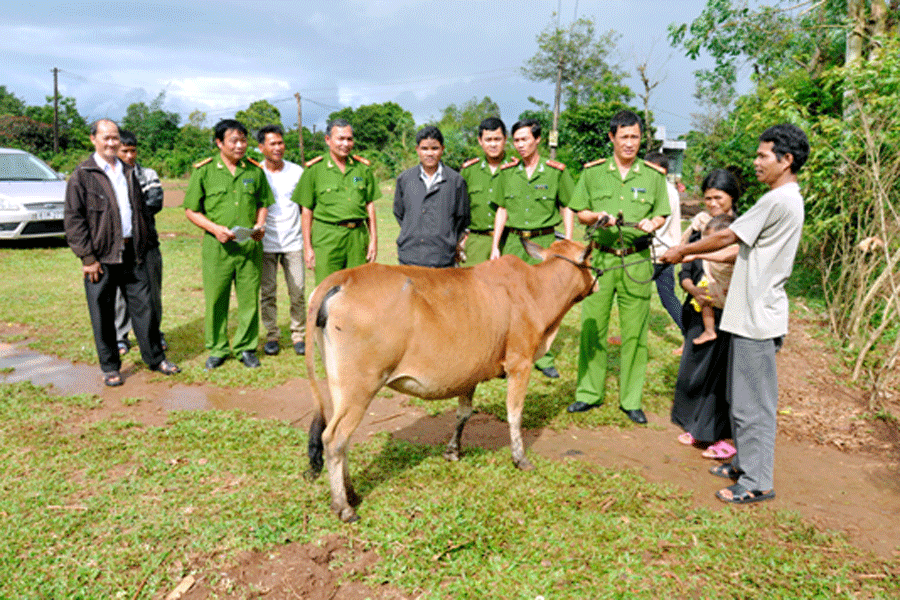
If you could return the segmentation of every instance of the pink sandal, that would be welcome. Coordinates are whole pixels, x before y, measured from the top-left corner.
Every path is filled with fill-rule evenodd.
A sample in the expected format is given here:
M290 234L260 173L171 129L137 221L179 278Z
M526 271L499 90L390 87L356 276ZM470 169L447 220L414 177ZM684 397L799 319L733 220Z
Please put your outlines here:
M736 449L730 444L724 440L720 440L707 448L701 455L705 458L720 460L727 460L733 457L736 453Z
M696 441L693 437L688 431L678 436L678 440L681 444L688 445L694 445L695 441Z

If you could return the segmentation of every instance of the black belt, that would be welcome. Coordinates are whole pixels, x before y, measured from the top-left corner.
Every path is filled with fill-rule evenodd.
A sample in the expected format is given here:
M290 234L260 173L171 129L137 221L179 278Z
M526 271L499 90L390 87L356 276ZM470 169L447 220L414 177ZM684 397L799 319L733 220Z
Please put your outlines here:
M333 222L319 221L321 222L346 228L350 229L354 229L364 225L367 219L350 219L337 222Z
M489 236L493 236L494 231L492 230L494 229L480 229L482 230L469 229L469 232L475 234Z
M540 229L526 230L510 227L506 227L508 231L520 236L523 239L528 239L551 234L555 232L555 227L548 227Z
M639 252L643 250L636 247L622 248L614 248L607 246L597 246L598 250L602 252L609 253L619 257L623 257Z

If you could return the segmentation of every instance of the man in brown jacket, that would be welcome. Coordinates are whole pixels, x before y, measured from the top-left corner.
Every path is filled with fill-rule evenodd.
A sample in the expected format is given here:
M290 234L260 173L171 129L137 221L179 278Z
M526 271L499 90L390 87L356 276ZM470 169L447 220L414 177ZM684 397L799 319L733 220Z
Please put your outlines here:
M122 385L121 363L116 341L115 312L116 288L121 289L126 301L128 313L144 360L151 369L167 375L178 373L180 369L166 358L161 346L158 315L151 307L151 289L149 276L144 260L148 249L158 244L158 239L148 226L148 212L141 188L131 168L117 158L120 141L118 126L112 120L100 119L92 125L90 138L96 152L76 168L67 183L64 219L67 243L82 262L85 289L94 338L104 382L108 386Z

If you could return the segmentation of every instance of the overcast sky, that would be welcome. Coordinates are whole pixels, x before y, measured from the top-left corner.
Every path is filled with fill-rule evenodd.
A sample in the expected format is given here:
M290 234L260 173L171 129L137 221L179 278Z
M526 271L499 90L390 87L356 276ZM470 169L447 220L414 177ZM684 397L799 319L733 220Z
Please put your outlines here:
M691 21L702 10L706 0L518 0L469 1L397 0L243 1L153 0L128 2L56 2L22 0L6 7L0 17L0 46L3 58L1 84L29 104L42 104L53 91L52 68L58 67L60 94L76 97L79 112L90 121L100 117L122 118L129 103L150 101L165 89L165 110L181 113L183 124L192 110L206 111L208 126L259 99L267 99L280 109L285 126L296 125L296 91L302 95L304 125L322 127L329 113L342 107L393 101L412 112L418 124L439 117L444 107L488 96L500 105L502 118L510 124L531 105L529 95L553 104L553 85L525 80L519 68L537 51L536 35L546 27L559 7L563 26L577 16L594 17L600 31L612 29L621 34L613 57L623 70L633 75L636 65L649 57L651 76L663 80L650 99L658 124L666 125L671 138L690 130L690 114L704 111L694 101L694 70L711 65L708 58L692 62L667 44L667 25ZM636 91L639 82L632 77L626 82Z

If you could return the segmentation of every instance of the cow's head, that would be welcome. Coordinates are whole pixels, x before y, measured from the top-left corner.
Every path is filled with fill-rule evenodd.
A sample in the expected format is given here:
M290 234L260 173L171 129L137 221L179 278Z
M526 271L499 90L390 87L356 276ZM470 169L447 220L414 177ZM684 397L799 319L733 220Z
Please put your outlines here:
M590 256L594 245L593 241L587 245L564 239L554 241L549 248L545 249L529 240L521 239L526 252L532 257L543 262L553 258L560 259L577 267L582 277L584 285L578 292L575 302L582 300L595 290L596 279L593 267L590 262Z

